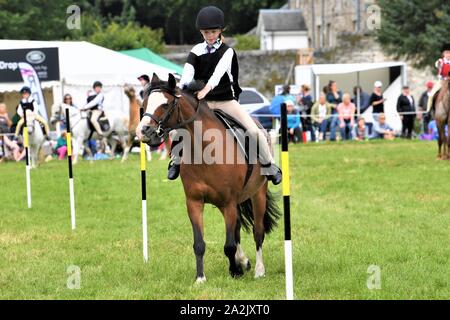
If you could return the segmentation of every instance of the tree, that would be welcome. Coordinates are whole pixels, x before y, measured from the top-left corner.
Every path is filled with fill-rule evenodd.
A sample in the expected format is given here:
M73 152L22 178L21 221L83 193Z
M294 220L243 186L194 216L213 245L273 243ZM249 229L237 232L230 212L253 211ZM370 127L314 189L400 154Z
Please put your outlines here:
M115 22L111 22L106 28L99 28L93 33L84 38L88 41L117 51L131 49L146 47L158 53L164 52L164 45L162 40L163 36L163 33L161 29L155 30L145 27L141 27L135 23L130 22L124 25Z
M67 16L66 11L67 7L73 3L69 0L53 1L44 1L34 0L22 1L0 0L0 23L1 37L9 39L51 40L61 39L68 35L69 31L66 27L66 20Z
M187 43L191 44L201 40L200 35L195 26L196 15L201 8L207 5L216 5L224 11L225 15L225 20L227 28L226 35L240 34L247 32L256 26L258 17L259 9L264 8L279 8L287 2L285 0L193 0L135 0L136 12L136 18L139 23L154 28L164 28L166 43L171 43L178 44Z
M414 1L406 0L377 0L378 5L382 8L381 15L381 27L376 34L377 39L382 46L388 53L393 55L397 58L405 58L412 61L415 67L424 68L428 66L434 66L434 62L440 57L442 44L450 41L448 35L450 28L450 7L447 1L441 0Z

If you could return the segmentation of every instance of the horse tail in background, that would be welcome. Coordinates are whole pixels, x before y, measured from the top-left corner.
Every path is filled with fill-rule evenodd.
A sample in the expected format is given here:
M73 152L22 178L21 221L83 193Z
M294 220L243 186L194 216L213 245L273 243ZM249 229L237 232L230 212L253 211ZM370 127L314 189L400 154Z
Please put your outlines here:
M266 210L264 216L264 229L266 234L270 234L277 225L277 220L281 217L281 213L276 200L278 197L268 190L267 189L266 198ZM253 210L252 206L251 199L248 199L242 203L238 205L238 210L239 216L242 226L246 232L249 232L251 227L253 230L254 222Z

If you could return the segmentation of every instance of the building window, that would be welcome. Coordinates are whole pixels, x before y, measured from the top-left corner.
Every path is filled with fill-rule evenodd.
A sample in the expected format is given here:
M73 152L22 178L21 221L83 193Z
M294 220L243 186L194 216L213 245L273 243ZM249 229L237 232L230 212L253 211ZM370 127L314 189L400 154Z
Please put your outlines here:
M327 26L326 33L327 41L327 45L328 47L332 47L333 46L333 42L332 33L331 23L328 23Z
M322 29L320 25L317 26L317 30L316 41L317 41L316 46L317 48L321 48L322 46L322 32L321 28Z

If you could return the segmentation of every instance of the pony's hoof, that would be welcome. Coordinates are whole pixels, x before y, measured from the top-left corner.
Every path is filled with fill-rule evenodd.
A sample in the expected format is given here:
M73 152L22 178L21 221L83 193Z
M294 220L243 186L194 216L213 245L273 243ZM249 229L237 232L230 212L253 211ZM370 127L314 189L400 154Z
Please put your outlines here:
M251 265L250 260L247 260L247 264L245 266L245 271L249 271L251 269Z
M260 278L265 277L265 269L263 265L260 265L255 267L255 278Z
M195 281L195 284L198 285L199 285L206 282L206 277L204 276L200 277L197 277Z
M237 270L230 270L230 274L233 278L237 279L235 278L240 278L244 273L243 269L241 265L238 265L236 269Z

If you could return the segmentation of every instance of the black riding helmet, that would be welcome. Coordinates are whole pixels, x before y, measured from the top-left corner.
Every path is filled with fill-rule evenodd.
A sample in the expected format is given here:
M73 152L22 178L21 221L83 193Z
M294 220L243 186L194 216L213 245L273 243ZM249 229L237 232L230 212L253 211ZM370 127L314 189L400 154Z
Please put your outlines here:
M208 6L201 9L197 15L196 24L197 29L201 30L214 29L225 29L224 14L222 10L215 6Z
M25 86L21 88L20 93L22 94L26 92L30 94L31 94L31 89L27 86Z
M450 50L450 43L445 43L444 45L443 43L442 49L441 51L443 52L448 50L449 52Z
M96 87L102 87L102 83L99 81L95 81L93 85L94 90Z

